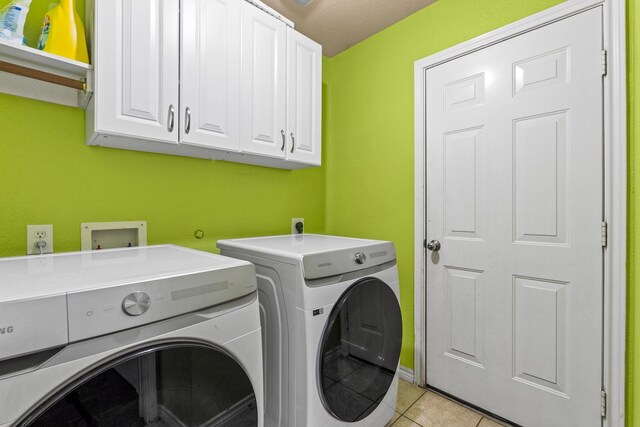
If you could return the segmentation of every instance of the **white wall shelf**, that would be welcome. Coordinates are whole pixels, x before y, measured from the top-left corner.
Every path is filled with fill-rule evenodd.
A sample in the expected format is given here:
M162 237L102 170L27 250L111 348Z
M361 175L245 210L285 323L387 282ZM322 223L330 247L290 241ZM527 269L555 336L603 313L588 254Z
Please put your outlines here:
M93 68L91 65L45 52L29 47L20 45L0 39L0 92L25 97L66 105L85 108L90 98L92 92L91 83L91 76Z

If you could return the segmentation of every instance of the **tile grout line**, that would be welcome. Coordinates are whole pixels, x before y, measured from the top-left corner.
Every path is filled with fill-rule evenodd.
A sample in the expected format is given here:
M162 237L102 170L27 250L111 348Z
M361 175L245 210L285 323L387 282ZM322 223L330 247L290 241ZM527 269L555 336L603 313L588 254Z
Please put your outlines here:
M402 418L404 418L408 420L421 427L425 427L423 425L409 418L402 415L401 414L395 422L389 427L391 427L395 426Z
M424 427L423 425L409 417L404 415L407 412L416 404L418 400L424 396L428 391L427 389L422 389L421 387L417 387L423 391L424 392L413 401L401 415L401 417L405 417L407 419L420 426L420 427Z
M418 401L421 397L425 395L427 391L426 389L419 389L423 390L423 393L419 396L401 413L399 414L403 415ZM408 418L407 416L406 418Z

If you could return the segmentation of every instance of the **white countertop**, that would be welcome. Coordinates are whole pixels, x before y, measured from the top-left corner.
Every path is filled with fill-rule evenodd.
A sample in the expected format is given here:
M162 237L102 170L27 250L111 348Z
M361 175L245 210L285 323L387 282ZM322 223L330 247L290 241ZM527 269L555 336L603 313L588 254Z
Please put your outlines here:
M0 302L40 297L71 292L114 286L135 282L139 282L238 266L247 265L246 262L218 255L171 245L153 246L105 250L86 252L77 252L6 258L0 258Z
M218 241L218 247L231 248L237 248L249 250L259 250L260 252L283 256L299 258L303 256L337 251L347 249L357 249L375 244L382 243L381 241L312 234L299 234L295 235L272 236L253 238L225 240Z

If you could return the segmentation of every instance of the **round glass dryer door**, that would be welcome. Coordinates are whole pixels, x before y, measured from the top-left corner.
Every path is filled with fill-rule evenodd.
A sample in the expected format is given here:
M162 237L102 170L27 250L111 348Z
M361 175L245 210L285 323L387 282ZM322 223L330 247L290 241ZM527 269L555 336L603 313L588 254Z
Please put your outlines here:
M365 418L379 405L390 387L398 366L402 337L402 325L400 307L395 294L388 285L376 278L367 278L353 284L340 298L330 313L320 346L319 387L325 408L337 419L348 422L354 422Z
M21 424L27 426L114 426L258 426L256 399L251 383L244 370L233 358L218 349L202 345L171 345L144 349L90 372L46 402Z

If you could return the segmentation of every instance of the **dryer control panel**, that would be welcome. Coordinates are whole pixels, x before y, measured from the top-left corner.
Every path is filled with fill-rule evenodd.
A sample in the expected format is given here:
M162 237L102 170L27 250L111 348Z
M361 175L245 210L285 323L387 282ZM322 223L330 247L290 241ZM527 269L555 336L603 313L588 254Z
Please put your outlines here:
M304 278L307 280L323 278L355 271L383 264L396 259L395 248L391 242L381 242L353 249L345 249L314 254L303 256L303 262Z

